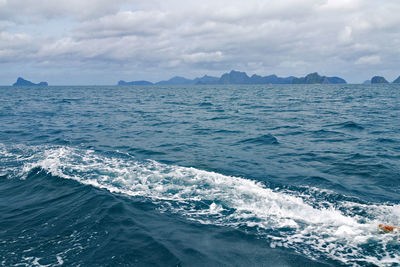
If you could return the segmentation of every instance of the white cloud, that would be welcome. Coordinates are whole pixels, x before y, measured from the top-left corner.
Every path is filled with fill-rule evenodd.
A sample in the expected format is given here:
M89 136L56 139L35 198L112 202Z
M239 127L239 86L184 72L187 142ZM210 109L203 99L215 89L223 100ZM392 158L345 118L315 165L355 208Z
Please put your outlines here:
M359 58L355 63L358 64L366 64L373 65L380 64L381 62L381 57L378 55L372 55L370 56L364 56Z
M206 62L218 62L222 60L223 60L223 54L221 51L217 51L215 52L198 52L196 53L183 55L183 57L184 61L193 63Z
M359 8L360 8L361 4L362 4L361 0L328 0L321 6L323 9L338 10L353 10Z

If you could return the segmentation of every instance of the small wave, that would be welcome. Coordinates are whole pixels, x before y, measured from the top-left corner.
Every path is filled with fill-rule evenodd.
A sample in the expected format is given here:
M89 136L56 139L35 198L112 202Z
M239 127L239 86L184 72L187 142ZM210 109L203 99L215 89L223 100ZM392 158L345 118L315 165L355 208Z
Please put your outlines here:
M330 125L328 126L333 126L337 127L341 129L358 130L364 130L364 127L361 125L355 122L351 121L345 121L347 122L339 123Z
M152 155L165 155L165 153L163 152L151 150L139 148L129 148L128 151L134 153L142 154L151 156Z
M189 104L184 102L170 101L166 101L163 103L171 105L183 106L187 106Z
M250 144L257 144L270 145L274 145L279 144L277 138L270 134L266 134L255 138L251 138L240 141L239 143Z
M356 123L351 121L347 121L349 122L346 122L342 124L342 128L353 129L359 130L363 130L365 128L359 124Z
M70 104L74 102L80 102L83 100L80 98L64 98L58 101L60 103L65 103Z
M203 107L209 107L214 105L210 102L203 102L198 104L200 105L198 106Z
M206 120L212 121L221 120L225 120L233 118L229 116L215 116L217 117L213 117L209 119Z
M373 157L369 155L365 155L360 153L356 153L352 154L349 158L348 156L348 160L363 160L372 158Z
M238 134L242 133L242 131L234 130L221 129L221 130L214 131L216 132L214 133L223 134Z
M306 132L302 131L291 131L293 132L288 131L288 132L283 135L285 135L289 136L302 135Z
M14 152L0 147L0 155L19 161L24 165L19 175L26 175L37 167L55 176L70 179L115 193L135 197L143 197L160 206L161 210L167 210L202 224L209 224L244 229L248 232L256 234L268 241L271 247L284 246L313 259L324 257L341 261L346 264L365 264L388 265L400 261L398 236L394 234L380 234L377 228L378 223L400 224L400 205L381 205L353 201L345 198L333 197L335 193L326 190L307 188L300 190L272 189L257 181L210 172L197 169L164 164L154 161L138 162L128 155L121 156L100 154L92 150L82 150L69 147L55 147L47 148L39 152L31 152L30 156L16 159Z
M212 112L219 113L223 113L226 111L224 109L218 108L217 109L213 109L209 111Z
M398 141L394 139L390 138L380 138L376 139L377 142L382 143L398 143Z
M193 129L193 131L194 135L206 135L210 134L213 130L209 128L195 128L197 129Z
M312 131L310 133L313 137L322 138L331 137L342 136L346 136L342 133L337 131L334 131L328 130L323 129Z

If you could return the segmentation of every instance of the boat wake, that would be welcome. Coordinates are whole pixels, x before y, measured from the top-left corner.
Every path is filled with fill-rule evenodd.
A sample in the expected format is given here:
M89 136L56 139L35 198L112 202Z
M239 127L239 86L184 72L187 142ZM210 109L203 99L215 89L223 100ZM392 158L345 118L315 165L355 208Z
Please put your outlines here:
M400 224L400 205L367 203L357 199L343 196L331 191L308 187L296 188L270 188L260 182L244 178L228 176L198 169L164 164L152 160L141 162L129 155L118 153L106 154L93 151L62 146L52 147L10 147L0 146L0 158L6 167L0 170L0 176L19 178L27 177L29 173L39 168L54 176L75 180L80 183L107 190L112 193L126 196L143 198L157 205L161 212L170 212L199 223L223 226L242 230L265 239L267 244L272 247L286 247L312 259L332 259L348 264L363 265L367 264L390 265L400 262L400 256L398 252L400 245L398 234L394 232L385 234L378 228L378 223Z

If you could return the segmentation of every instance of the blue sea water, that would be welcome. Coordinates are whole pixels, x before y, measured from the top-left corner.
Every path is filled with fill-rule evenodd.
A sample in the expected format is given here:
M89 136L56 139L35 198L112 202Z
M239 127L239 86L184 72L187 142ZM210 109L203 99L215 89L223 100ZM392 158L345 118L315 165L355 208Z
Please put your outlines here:
M400 264L400 233L382 233L376 226L380 223L400 226L400 85L318 85L222 86L143 86L105 87L93 86L59 87L0 87L0 264L6 266L234 266L317 266L332 265L391 266Z

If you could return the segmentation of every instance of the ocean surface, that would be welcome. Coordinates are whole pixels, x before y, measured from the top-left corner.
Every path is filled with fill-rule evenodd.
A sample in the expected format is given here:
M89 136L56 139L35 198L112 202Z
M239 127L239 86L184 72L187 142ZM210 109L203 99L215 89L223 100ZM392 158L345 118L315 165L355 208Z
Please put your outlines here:
M0 87L0 266L305 266L359 265L364 266L400 266L400 233L383 233L376 226L380 223L400 226L400 85L360 85L170 86L127 86L25 87Z

